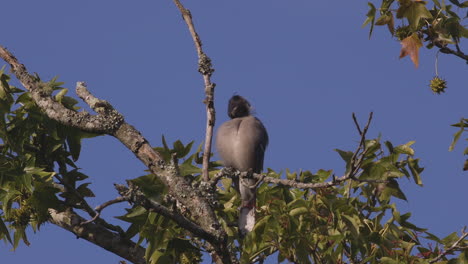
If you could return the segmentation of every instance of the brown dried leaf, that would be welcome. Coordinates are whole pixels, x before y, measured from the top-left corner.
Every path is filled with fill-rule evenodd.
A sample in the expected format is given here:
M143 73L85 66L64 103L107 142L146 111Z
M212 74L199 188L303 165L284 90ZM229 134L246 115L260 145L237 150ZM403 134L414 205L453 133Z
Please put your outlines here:
M422 46L422 43L420 39L417 34L418 33L413 33L412 35L406 38L401 41L402 48L400 54L400 59L408 55L409 55L416 68L418 67L419 63L419 50Z

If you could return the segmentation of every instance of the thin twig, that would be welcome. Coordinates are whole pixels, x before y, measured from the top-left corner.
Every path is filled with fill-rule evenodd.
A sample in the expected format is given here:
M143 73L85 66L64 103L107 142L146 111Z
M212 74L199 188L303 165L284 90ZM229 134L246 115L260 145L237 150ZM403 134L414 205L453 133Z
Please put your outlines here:
M86 211L90 217L104 227L112 231L119 233L120 235L124 234L124 233L123 229L119 226L113 225L109 223L103 219L99 218L99 213L92 209L92 208L88 203L84 197L72 186L64 181L64 179L57 174L56 173L55 177L59 182L61 184L65 187L64 191L68 191L73 193L80 201L82 208L79 209Z
M356 113L352 113L352 117L356 127L359 133L359 135L362 135L362 131L361 130L355 114Z
M84 225L95 221L100 217L101 213L102 210L111 205L114 204L122 202L127 201L124 197L117 197L117 198L106 202L96 207L95 210L96 213L94 217L91 219L87 221L81 223L81 225Z
M463 59L468 63L468 55L464 53L460 50L455 50L451 49L436 41L433 41L432 43L439 48L440 52L447 54L451 54Z
M468 232L466 232L466 226L461 230L462 236L447 249L445 250L441 253L435 258L429 261L429 263L434 263L439 261L445 256L448 254L452 253L453 251L461 249L465 247L465 246L460 247L459 244L468 236Z
M251 176L257 180L263 180L263 182L286 186L294 188L303 189L314 189L327 188L338 185L348 180L355 180L362 183L388 183L388 180L358 180L351 177L350 178L350 174L346 174L340 177L333 180L327 182L313 183L306 183L300 182L293 180L282 179L270 177L265 174L257 174L255 173ZM246 172L240 172L241 177L245 177L248 175L242 175ZM231 175L225 174L223 176L229 177Z
M193 40L198 55L199 61L198 60L199 66L198 71L202 74L205 86L205 98L204 102L206 106L207 119L204 151L203 156L203 164L202 173L204 182L209 180L209 161L211 154L211 149L213 133L215 122L214 93L215 83L211 83L211 76L214 71L212 67L211 60L203 51L200 38L195 29L190 11L183 6L179 0L174 0L175 5L177 6L181 13L183 18L187 25Z

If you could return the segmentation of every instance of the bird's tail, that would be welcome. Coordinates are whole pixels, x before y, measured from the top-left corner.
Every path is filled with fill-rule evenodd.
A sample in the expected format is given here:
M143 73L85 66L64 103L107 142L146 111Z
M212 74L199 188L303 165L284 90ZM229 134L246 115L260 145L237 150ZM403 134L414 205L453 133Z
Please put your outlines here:
M255 198L248 203L244 205L240 208L240 213L238 223L240 235L242 237L244 237L247 233L252 231L255 224Z

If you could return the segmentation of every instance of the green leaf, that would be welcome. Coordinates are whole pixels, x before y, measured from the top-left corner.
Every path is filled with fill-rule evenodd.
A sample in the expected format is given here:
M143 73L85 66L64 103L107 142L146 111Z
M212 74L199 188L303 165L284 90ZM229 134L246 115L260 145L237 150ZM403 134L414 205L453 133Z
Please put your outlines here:
M425 2L419 1L417 2L409 0L400 0L400 6L398 10L397 11L397 18L401 18L405 17L408 20L410 28L415 32L418 28L420 20L424 18L432 18L431 14L427 9L425 5Z
M286 178L289 180L297 180L297 172L290 172L290 171L287 167L286 172Z
M63 97L67 94L68 90L67 88L63 88L60 92L55 95L55 100L59 102L59 103L63 103L62 102Z
M367 17L362 26L363 27L370 23L369 39L370 39L373 31L375 18L376 10L375 6L370 2L368 2L368 5L370 8L366 16Z
M403 215L401 215L399 223L402 227L405 227L415 231L422 232L426 231L428 229L421 228L415 225L410 222L407 221L411 215L411 213L407 213Z
M431 233L427 232L424 233L426 234L425 238L436 242L438 243L442 243L440 239L441 238L439 238L435 235Z
M8 83L9 79L9 76L5 74L3 74L3 67L2 70L0 72L0 98L3 99L11 99L10 91L10 87Z
M9 231L2 219L0 217L0 235L4 235L11 245L13 243L11 237L9 233Z
M13 246L13 250L14 250L18 247L20 240L23 240L24 243L29 246L30 244L28 240L24 229L22 228L17 228L14 234L14 236L13 241L14 239Z
M18 104L24 104L31 103L32 98L30 93L28 92L26 92L18 96L18 98L17 98L15 103Z
M410 157L408 159L408 166L410 169L412 176L413 174L413 179L416 184L420 186L423 186L422 179L421 181L420 173L425 169L420 167L419 168L419 163L418 165L419 159L414 159Z
M335 149L336 153L337 151L341 157L345 162L349 162L350 161L352 156L353 156L353 152L349 151L344 151L339 149Z
M127 209L128 213L122 216L120 216L116 217L116 218L124 221L133 223L135 222L139 222L144 223L142 222L146 221L148 212L144 207L140 206L137 206L131 209Z
M464 26L460 25L460 19L457 17L451 17L444 21L443 26L446 31L457 41L459 41L460 37L465 37L467 33L466 34L467 29Z
M309 212L308 208L304 207L298 207L300 208L295 208L290 211L289 214L290 216L295 217L296 217L300 215L309 213Z
M194 141L192 141L186 145L184 151L182 153L183 157L185 157L190 152L193 145Z
M359 236L359 226L360 226L358 222L359 220L360 219L356 216L351 216L344 214L342 216L344 221L351 232L355 237Z
M457 0L448 0L452 3L458 7L463 8L464 8L468 7L468 1L463 1L465 2L461 3Z
M459 124L460 126L460 130L455 133L454 136L453 140L450 146L449 147L449 151L453 151L453 150L461 135L464 130L464 122L460 122Z
M344 151L339 149L335 149L336 153L337 151L341 157L346 163L346 170L347 172L350 168L349 167L350 161L353 155L353 152L349 151Z
M177 158L181 159L182 158L188 153L185 153L185 147L181 141L179 140L178 140L173 143L173 148L174 150L177 154Z
M68 148L74 162L75 161L76 162L79 158L81 150L81 133L80 131L73 128L65 128L65 129L68 133L67 132L66 140Z
M84 197L95 197L94 193L87 187L87 186L92 183L83 183L77 188L77 192L81 194Z
M405 15L407 16L410 27L411 27L415 30L417 29L420 21L420 19L427 18L429 19L433 17L426 7L424 2L420 1L422 2L413 2L412 8L409 9Z
M63 98L61 100L62 104L67 108L73 110L77 110L81 108L79 107L74 105L78 104L78 101L71 97L67 96L63 96Z
M380 140L374 139L370 140L366 140L365 143L366 156L368 156L370 153L371 155L381 148L381 145L379 141Z
M136 184L147 197L153 199L159 199L165 192L166 194L166 188L164 184L154 175L152 174L148 174L131 180L132 183Z
M162 135L162 139L163 147L167 150L169 150L166 140L164 136L165 135Z
M394 151L397 153L404 154L412 156L416 153L414 151L411 147L409 147L415 143L415 141L411 141L403 145L400 145L394 148Z
M319 169L316 174L319 178L319 179L321 182L324 181L329 178L333 171L331 170L327 170Z
M192 164L192 159L188 159L181 164L180 163L179 168L180 174L183 176L191 175L201 173L201 168L198 167Z
M397 181L393 179L389 179L389 181L385 186L385 187L382 191L379 197L379 200L388 201L389 201L391 196L407 201L406 197L399 187L399 185Z
M389 24L392 20L392 16L390 15L384 15L380 16L375 22L375 25L379 25L380 26Z
M452 246L459 238L456 232L454 232L452 233L441 240L442 244L448 247Z
M393 144L389 141L385 141L384 143L387 148L391 154L392 152L393 154L394 150Z

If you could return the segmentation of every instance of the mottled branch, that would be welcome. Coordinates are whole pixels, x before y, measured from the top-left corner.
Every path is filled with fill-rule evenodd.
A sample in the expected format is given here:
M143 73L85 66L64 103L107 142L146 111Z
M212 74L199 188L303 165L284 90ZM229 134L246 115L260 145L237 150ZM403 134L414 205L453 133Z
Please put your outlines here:
M129 239L123 237L116 233L114 233L97 223L92 223L85 225L79 224L86 220L71 210L71 209L61 212L54 209L48 209L51 217L50 222L62 228L75 234L78 238L82 238L111 252L135 264L145 264L146 262L144 258L145 254L145 249Z
M212 235L201 228L195 223L185 217L179 213L171 210L164 206L154 201L149 199L135 186L131 184L127 187L123 185L116 184L115 186L120 195L122 199L141 206L148 210L148 211L152 211L157 213L172 220L185 229L192 233L196 236L209 241L216 241L217 238Z
M213 133L215 122L214 93L215 83L211 83L211 76L214 71L210 58L203 52L201 40L195 29L190 11L183 6L179 0L174 0L175 5L177 6L181 13L183 18L187 25L195 45L199 60L198 62L199 66L198 70L203 76L205 87L205 98L204 102L206 106L207 119L206 126L205 144L204 148L202 173L204 182L209 180L209 161L211 154L211 149Z
M54 100L51 95L44 91L42 82L32 75L30 75L23 64L19 63L15 56L2 46L0 46L0 57L8 63L9 63L14 74L24 87L30 92L33 99L40 108L46 113L48 117L61 123L70 126L78 128L84 131L96 133L108 133L108 128L107 123L103 116L94 116L85 112L77 112L69 109Z
M254 173L250 175L248 172L240 172L236 171L233 175L233 170L221 170L216 176L216 180L225 177L233 177L234 175L238 175L242 178L250 177L254 178L259 181L264 181L262 182L268 183L286 186L294 188L303 189L314 189L327 188L338 185L346 181L351 180L360 182L375 183L387 183L387 180L363 180L352 178L350 174L346 174L340 177L331 180L326 182L312 183L307 183L301 182L294 180L283 179L271 177L266 174L260 174Z
M138 130L126 122L120 114L107 102L96 98L90 94L84 83L77 83L77 93L98 115L92 115L85 112L77 112L66 108L60 103L54 100L51 95L44 92L41 81L28 73L24 65L20 64L16 58L4 48L0 46L0 57L10 64L12 71L23 85L31 94L34 101L47 116L65 125L77 128L86 131L111 135L120 141L155 175L167 186L170 194L187 208L197 225L214 239L208 241L214 247L224 263L231 263L231 258L224 256L229 252L227 244L227 236L220 224L209 201L205 198L201 191L192 187L187 178L179 176L175 167L165 163L160 153L156 152Z
M190 232L195 236L205 240L209 242L209 244L204 243L204 247L212 256L215 263L237 263L237 261L234 254L227 249L226 241L220 241L219 238L208 232L203 229L197 224L176 211L171 210L164 206L150 199L146 198L140 190L129 182L129 187L122 185L114 185L122 198L134 204L140 205L149 211L152 211L157 213L172 220L180 226Z

